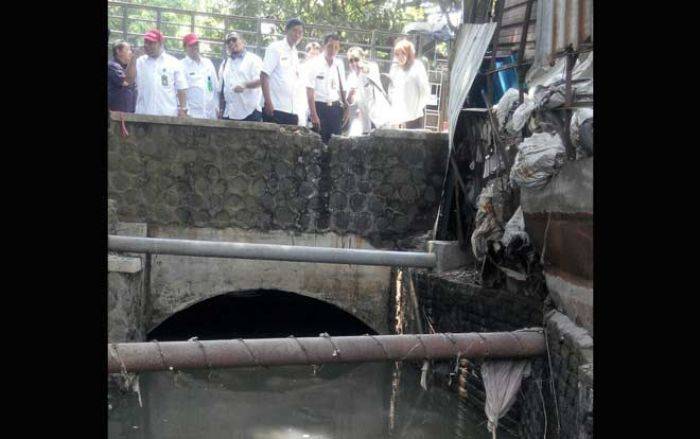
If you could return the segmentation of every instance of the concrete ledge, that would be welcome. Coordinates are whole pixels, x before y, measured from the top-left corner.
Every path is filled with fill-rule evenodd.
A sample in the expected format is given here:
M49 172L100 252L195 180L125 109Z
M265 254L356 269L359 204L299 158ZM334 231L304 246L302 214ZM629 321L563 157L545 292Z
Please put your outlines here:
M140 272L142 268L141 258L137 257L126 257L114 255L108 255L108 272L127 273L132 274Z
M460 249L458 241L432 241L428 241L428 252L436 254L437 264L435 268L435 272L440 273L456 269L468 265L473 259L469 254Z
M544 271L544 275L547 287L557 307L563 310L566 315L576 324L585 327L590 333L594 333L593 316L593 289L567 280L548 271Z
M442 140L447 142L448 138L448 133L436 132L422 129L418 130L414 130L386 128L381 128L371 132L370 137L386 138L405 139L432 140L430 139Z
M547 325L555 325L559 334L566 339L579 350L588 363L593 363L593 339L589 333L583 328L575 324L572 320L562 313L552 309L545 317Z
M119 222L116 227L116 235L130 236L147 237L147 223L137 223Z
M187 118L147 115L130 113L110 112L110 118L112 121L119 122L123 119L127 122L148 123L171 125L211 127L220 128L242 129L260 131L299 132L300 134L319 135L304 127L284 125L264 122L243 122L239 121Z

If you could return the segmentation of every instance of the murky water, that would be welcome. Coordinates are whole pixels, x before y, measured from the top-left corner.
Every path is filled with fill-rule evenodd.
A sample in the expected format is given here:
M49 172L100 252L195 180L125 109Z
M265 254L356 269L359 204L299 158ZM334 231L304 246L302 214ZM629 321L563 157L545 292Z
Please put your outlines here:
M490 439L481 415L459 404L457 394L434 385L424 392L420 387L420 370L408 363L396 368L394 363L367 363L358 365L325 365L317 370L304 366L206 371L142 373L140 377L141 408L136 397L110 395L109 424L109 438L140 438L268 439L449 438ZM508 439L513 437L499 430L499 439Z

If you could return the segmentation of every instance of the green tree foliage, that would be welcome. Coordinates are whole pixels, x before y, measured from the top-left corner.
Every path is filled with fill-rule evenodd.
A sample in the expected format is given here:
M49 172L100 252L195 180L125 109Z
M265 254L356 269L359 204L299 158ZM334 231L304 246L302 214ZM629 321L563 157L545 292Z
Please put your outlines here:
M396 0L236 0L232 1L224 0L121 0L127 3L203 12L256 17L274 18L280 20L285 20L291 17L298 17L309 23L348 27L360 30L381 30L391 32L400 32L404 24L421 16L420 7L399 7L404 3ZM170 17L177 22L177 17ZM190 23L179 23L185 25Z
M201 12L208 15L194 16L195 29L201 40L200 46L204 55L217 57L223 54L223 39L227 29L235 29L242 32L252 48L263 48L283 34L283 22L292 17L299 17L305 22L315 26L306 28L302 45L314 40L319 41L327 31L338 32L345 43L340 46L345 51L349 46L358 44L369 47L372 42L372 30L376 30L374 37L374 55L377 59L390 60L394 38L386 33L400 33L407 22L426 20L426 12L421 6L422 1L380 0L116 0L136 6L151 6L177 10ZM160 15L160 30L172 38L166 40L166 49L178 53L182 50L179 38L192 31L192 18L190 14L162 11ZM155 27L158 14L154 10L132 8L128 10L127 30L131 44L141 45L140 35ZM111 37L112 41L120 37L123 26L121 6L108 2L109 28L116 31ZM450 10L456 0L441 0L442 10ZM262 30L262 36L258 35L259 18L267 19ZM223 15L240 17L226 20ZM276 28L271 20L279 20ZM210 14L222 14L218 18Z

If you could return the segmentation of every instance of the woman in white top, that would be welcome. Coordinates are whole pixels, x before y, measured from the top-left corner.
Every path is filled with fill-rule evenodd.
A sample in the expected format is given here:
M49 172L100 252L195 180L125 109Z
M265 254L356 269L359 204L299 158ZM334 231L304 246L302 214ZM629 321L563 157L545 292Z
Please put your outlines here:
M414 44L407 40L401 40L394 46L394 61L390 70L391 85L389 93L392 105L393 122L407 128L422 128L424 120L424 109L428 101L430 92L430 86L426 70L421 61L416 58Z
M381 84L379 69L376 63L365 61L365 52L359 47L351 47L346 54L350 68L348 79L348 87L349 91L348 100L350 104L351 119L349 131L349 136L356 136L366 134L371 131L373 122L377 126L384 125L384 120L379 116L387 116L386 105L380 115L374 110L382 103L387 103L384 99L384 91Z

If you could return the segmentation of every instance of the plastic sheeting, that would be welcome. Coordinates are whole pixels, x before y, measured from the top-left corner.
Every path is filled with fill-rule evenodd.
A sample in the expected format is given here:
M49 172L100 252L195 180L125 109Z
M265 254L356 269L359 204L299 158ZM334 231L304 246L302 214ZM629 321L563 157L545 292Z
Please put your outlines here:
M526 75L526 82L529 86L529 92L531 95L538 86L548 86L565 80L566 64L566 57L559 57L552 66L547 65L536 68L531 68ZM593 94L593 64L594 58L593 51L580 54L572 71L572 80L590 79L590 82L583 83L575 82L571 84L576 93L580 93Z
M509 198L511 189L508 186L506 177L492 179L489 183L482 191L478 198L477 205L478 209L476 213L475 222L475 228L471 238L472 250L475 256L479 260L483 260L488 252L488 241L499 241L503 235L504 228L503 223L505 223L507 198Z
M483 260L488 251L487 241L492 240L497 240L501 238L502 234L502 229L498 226L492 206L493 190L493 185L489 185L483 189L478 200L478 208L475 220L475 228L471 238L472 249L475 257L479 260Z
M525 139L518 147L518 152L510 172L510 179L511 183L520 187L533 188L538 188L544 186L549 180L549 178L557 173L559 168L564 164L565 150L561 139L558 134L545 133L536 133Z
M540 86L535 87L534 92L534 100L536 103L538 108L551 109L559 107L564 105L566 100L565 94L566 92L566 88L565 84L559 84L546 87Z
M519 91L514 88L509 88L494 107L499 127L504 127L506 121L510 119L509 117L518 105L519 97Z
M537 103L526 96L523 103L515 110L510 120L506 124L505 128L507 133L513 135L521 131L530 118L532 114L537 108Z
M570 132L570 138L573 145L575 146L577 159L584 158L593 155L593 109L589 108L582 108L574 111L571 119Z
M523 377L529 376L530 370L530 360L485 360L481 366L481 373L486 395L485 412L488 419L487 428L492 433L492 437L496 439L496 433L499 419L503 417L513 405L518 395Z
M524 217L522 207L518 207L517 210L508 222L505 227L504 233L501 241L506 248L515 240L519 238L521 247L530 243L529 236L525 230Z
M496 27L496 22L479 24L467 23L461 24L456 40L453 56L453 63L450 74L450 93L448 103L449 125L449 150L453 148L453 140L458 119L465 101L481 65L483 59Z

